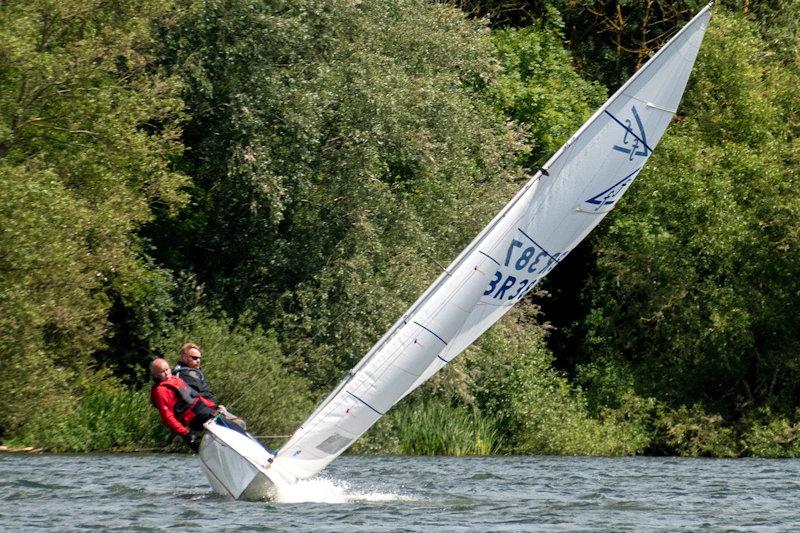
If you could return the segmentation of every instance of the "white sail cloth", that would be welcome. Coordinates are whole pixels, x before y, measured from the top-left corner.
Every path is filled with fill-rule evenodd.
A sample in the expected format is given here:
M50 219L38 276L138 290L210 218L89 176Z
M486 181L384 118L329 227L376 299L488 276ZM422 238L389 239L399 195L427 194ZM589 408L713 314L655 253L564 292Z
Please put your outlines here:
M525 295L581 241L615 205L644 165L672 118L682 96L711 15L709 4L598 110L509 203L360 362L279 451L267 472L288 481L315 476L402 398L463 351Z

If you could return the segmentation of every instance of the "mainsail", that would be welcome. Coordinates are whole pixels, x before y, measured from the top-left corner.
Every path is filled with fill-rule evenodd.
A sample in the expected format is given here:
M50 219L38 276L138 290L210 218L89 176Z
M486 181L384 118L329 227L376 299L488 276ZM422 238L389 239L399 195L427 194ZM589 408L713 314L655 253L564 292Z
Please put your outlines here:
M320 472L400 400L462 352L524 296L574 249L614 206L635 179L671 121L682 96L711 15L709 3L602 106L531 179L347 375L278 452L268 470L270 475L289 481L311 477Z

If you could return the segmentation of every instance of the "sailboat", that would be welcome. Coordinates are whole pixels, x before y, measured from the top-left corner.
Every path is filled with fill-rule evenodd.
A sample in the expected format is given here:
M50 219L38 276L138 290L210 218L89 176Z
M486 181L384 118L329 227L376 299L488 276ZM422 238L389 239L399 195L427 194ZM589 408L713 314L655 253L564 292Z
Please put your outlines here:
M590 117L540 169L355 366L276 453L268 452L254 439L211 421L201 444L200 457L213 489L233 499L269 497L273 488L315 476L365 432L395 404L455 358L531 290L574 249L619 201L652 153L677 110L711 16L709 3Z

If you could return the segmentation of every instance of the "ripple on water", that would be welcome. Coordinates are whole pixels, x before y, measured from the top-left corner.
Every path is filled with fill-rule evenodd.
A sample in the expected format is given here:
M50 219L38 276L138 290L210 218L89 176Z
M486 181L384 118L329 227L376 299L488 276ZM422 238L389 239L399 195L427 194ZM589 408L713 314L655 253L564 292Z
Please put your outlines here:
M729 461L634 458L498 457L484 459L343 457L329 468L330 479L315 487L305 487L294 503L229 501L210 492L196 457L169 455L96 456L41 456L23 459L0 457L0 531L72 530L82 528L131 531L164 529L217 531L221 530L378 531L427 531L610 530L619 531L742 530L775 531L800 530L800 513L796 512L800 486L800 461Z
M137 499L149 497L152 493L144 488L131 486L119 483L114 483L108 487L106 494L110 497L121 497Z
M190 502L207 500L228 501L227 497L211 492L205 493L181 493L175 494L175 497L180 500L185 500Z
M30 492L24 491L11 491L13 492L8 492L0 496L0 500L6 501L25 500L30 498L35 494Z
M481 472L474 474L467 479L480 481L481 480L497 479L499 480L503 479L502 477L492 473L488 472Z
M60 490L69 488L68 486L56 483L39 481L26 479L20 479L11 483L12 486L35 489L52 490Z

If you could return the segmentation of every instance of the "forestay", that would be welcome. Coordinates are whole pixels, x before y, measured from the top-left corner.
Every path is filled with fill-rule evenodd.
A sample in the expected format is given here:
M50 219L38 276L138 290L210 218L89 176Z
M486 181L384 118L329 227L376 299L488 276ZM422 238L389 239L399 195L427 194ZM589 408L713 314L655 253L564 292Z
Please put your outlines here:
M269 471L289 481L316 475L402 398L452 360L521 299L581 241L616 204L643 167L675 113L684 90L711 15L709 4L659 51L587 121L505 207L357 365L279 451Z

